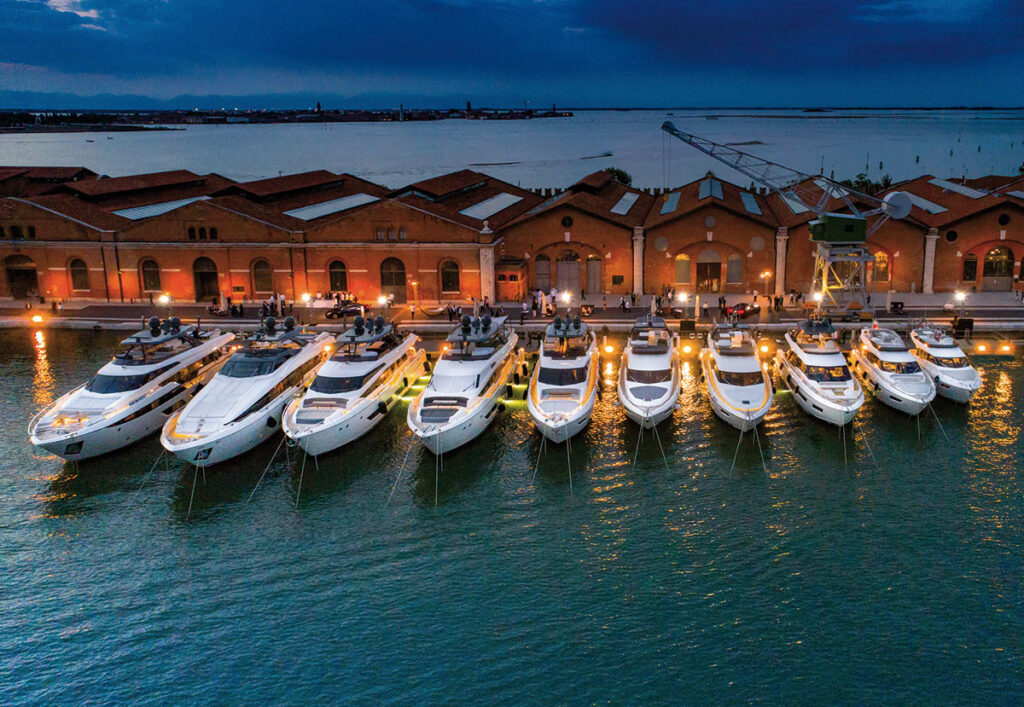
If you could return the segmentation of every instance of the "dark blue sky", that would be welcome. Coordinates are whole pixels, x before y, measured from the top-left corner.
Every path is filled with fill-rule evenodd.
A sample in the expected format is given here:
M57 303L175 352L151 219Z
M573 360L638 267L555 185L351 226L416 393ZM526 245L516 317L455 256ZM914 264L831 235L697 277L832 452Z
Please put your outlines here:
M0 90L151 95L165 98L180 94L248 94L320 92L342 95L377 94L468 99L481 103L591 105L1023 105L1021 72L1024 56L1024 0L678 0L71 0L0 0Z

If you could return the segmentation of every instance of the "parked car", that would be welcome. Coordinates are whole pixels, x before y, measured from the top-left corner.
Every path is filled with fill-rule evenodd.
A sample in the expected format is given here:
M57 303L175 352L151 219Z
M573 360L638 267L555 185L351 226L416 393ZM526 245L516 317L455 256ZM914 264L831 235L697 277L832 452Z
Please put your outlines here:
M734 316L742 319L752 315L760 313L761 309L760 304L743 302L733 306L726 307L725 313L729 316Z
M360 315L364 315L366 305L353 301L339 303L325 312L326 319L340 319L346 317Z

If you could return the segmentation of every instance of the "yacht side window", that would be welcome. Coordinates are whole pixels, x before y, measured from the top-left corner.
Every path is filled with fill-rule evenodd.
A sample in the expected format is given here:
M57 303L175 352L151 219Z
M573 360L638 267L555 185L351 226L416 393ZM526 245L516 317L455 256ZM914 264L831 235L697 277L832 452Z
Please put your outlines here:
M96 374L86 385L86 390L99 394L108 394L129 392L140 388L147 383L153 381L173 366L166 366L149 373L125 376L114 376L102 374Z

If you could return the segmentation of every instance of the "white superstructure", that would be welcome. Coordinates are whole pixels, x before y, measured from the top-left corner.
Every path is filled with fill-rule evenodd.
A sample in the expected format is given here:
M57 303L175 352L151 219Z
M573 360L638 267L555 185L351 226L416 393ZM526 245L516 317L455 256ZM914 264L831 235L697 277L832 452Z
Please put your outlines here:
M162 323L155 317L149 320L149 327L123 340L123 348L86 383L62 396L35 416L29 424L28 430L32 444L69 460L87 459L127 446L159 430L173 411L191 400L224 361L223 347L234 338L233 334L217 331L199 331L196 326L183 326L176 317Z
M865 328L861 329L849 356L854 370L862 376L865 385L873 391L877 399L887 405L911 415L916 415L923 411L936 395L935 383L925 374L899 334L887 328Z
M770 409L773 401L773 389L767 370L759 360L755 342L746 328L735 326L721 326L708 333L707 347L702 350L700 358L708 396L714 411L722 420L743 432L751 430L762 421Z
M333 337L327 333L306 333L294 328L290 317L285 320L284 331L278 331L272 317L268 317L263 330L247 339L247 347L236 350L203 390L182 410L167 420L161 435L161 442L165 449L187 462L205 467L230 459L251 449L278 432L282 413L287 402L311 381L332 347Z
M936 327L927 325L911 330L910 337L914 347L911 352L925 373L935 382L937 393L945 398L961 403L968 403L982 386L981 374L975 369L966 355L953 339Z
M567 318L556 317L546 328L544 340L540 347L537 365L529 383L527 406L536 427L547 438L554 442L564 442L584 428L591 416L598 391L599 362L596 336L579 317Z
M425 351L415 349L420 338L414 334L400 335L380 316L367 320L357 315L353 327L337 338L335 352L321 368L307 390L288 405L282 420L282 427L288 437L310 454L318 455L342 446L361 437L384 419L400 393L424 374Z
M489 424L496 413L509 376L522 364L524 353L517 347L518 335L505 327L506 317L471 318L466 315L448 337L444 352L435 366L429 384L410 405L407 417L409 427L423 445L436 454L442 454L466 443L478 436Z
M807 320L799 329L785 334L785 345L776 352L776 367L780 380L791 390L798 405L809 414L833 425L842 426L851 423L865 400L861 387L851 374L846 361L835 340L835 331L827 320Z
M646 429L651 429L670 416L675 409L680 391L680 365L678 347L678 334L670 333L663 318L650 315L636 321L630 332L628 340L621 357L618 384L618 395L628 417Z

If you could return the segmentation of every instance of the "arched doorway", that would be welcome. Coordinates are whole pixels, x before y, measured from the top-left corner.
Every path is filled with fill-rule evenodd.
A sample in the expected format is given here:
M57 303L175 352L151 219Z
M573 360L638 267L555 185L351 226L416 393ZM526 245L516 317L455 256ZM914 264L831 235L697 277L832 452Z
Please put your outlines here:
M196 259L193 265L194 284L196 296L196 301L209 301L215 299L219 300L220 294L217 268L215 263L207 257L201 257Z
M1007 246L998 246L989 250L984 257L982 275L982 291L1007 291L1011 289L1014 264L1013 252Z
M699 253L697 260L696 285L697 292L709 292L714 293L721 292L722 278L722 270L721 259L717 251L710 249L705 249Z
M393 296L394 302L398 304L407 302L406 287L406 272L403 262L396 258L391 257L384 260L380 265L381 277L381 289L384 296Z
M678 254L675 259L674 285L691 285L691 259L689 255L685 254Z
M18 254L9 256L4 261L5 272L10 293L14 298L21 299L39 291L37 270L33 261L28 256Z
M595 295L602 293L602 261L597 255L589 255L587 258L586 275L586 292Z
M578 297L580 290L580 257L578 253L572 250L565 250L557 257L557 275L556 286L559 291L568 291Z
M547 255L541 254L536 257L535 264L535 287L545 291L549 290L551 285L551 266L550 259Z

